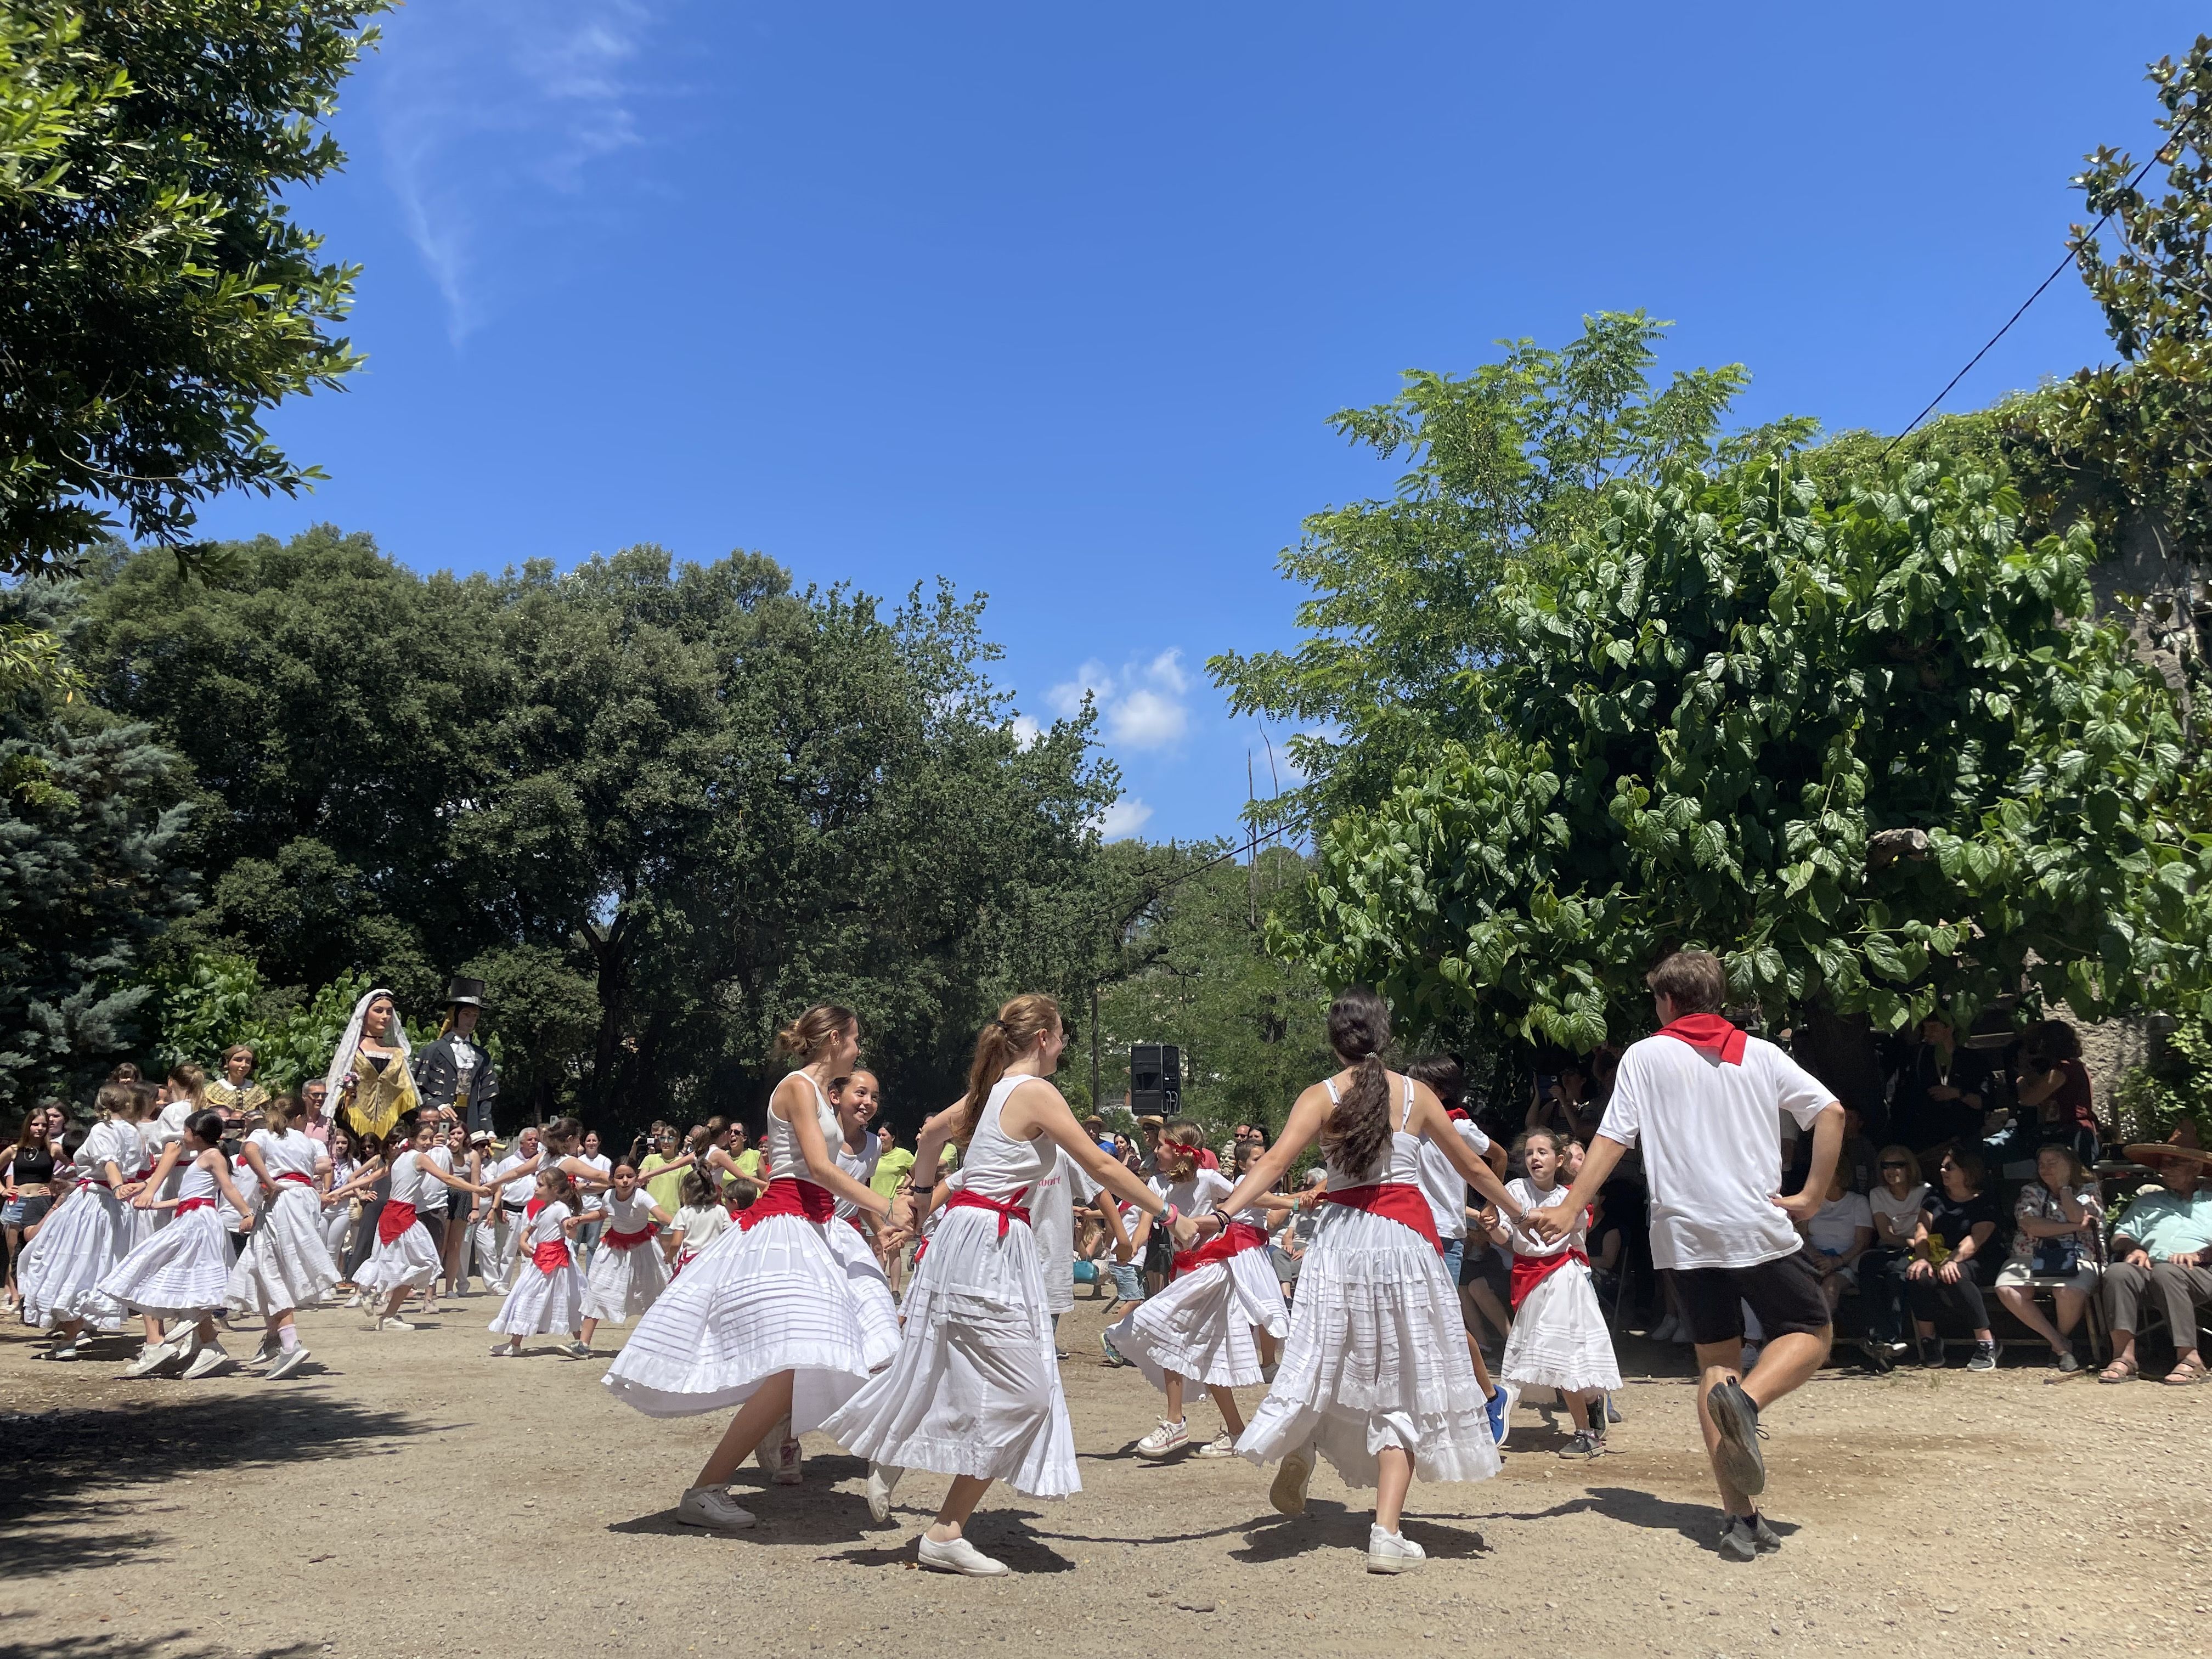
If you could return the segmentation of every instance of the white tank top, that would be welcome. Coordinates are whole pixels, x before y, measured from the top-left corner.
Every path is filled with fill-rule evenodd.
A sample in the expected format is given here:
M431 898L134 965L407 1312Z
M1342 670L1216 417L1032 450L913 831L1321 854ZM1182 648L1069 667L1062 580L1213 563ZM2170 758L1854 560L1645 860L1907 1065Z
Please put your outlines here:
M770 1109L765 1134L767 1172L771 1179L793 1178L820 1185L801 1154L794 1127ZM802 1071L797 1073L813 1092L817 1103L817 1121L826 1147L834 1148L842 1145L842 1133L836 1115L824 1093L811 1076Z
M421 1209L425 1195L434 1182L418 1167L422 1155L410 1148L393 1161L391 1170L390 1200Z
M289 1174L313 1178L319 1151L315 1142L302 1132L289 1129L280 1133L264 1129L254 1133L250 1140L260 1150L264 1163L272 1179Z
M1000 1201L1018 1201L1043 1178L1053 1164L1057 1147L1041 1133L1032 1140L1016 1140L1008 1136L1000 1125L1005 1102L1018 1085L1036 1079L1024 1073L1004 1077L991 1090L961 1167L958 1186L975 1195Z
M203 1168L195 1160L184 1172L177 1195L179 1200L203 1199L213 1200L218 1198L219 1189L216 1176L211 1170Z
M880 1144L872 1131L864 1131L861 1151L854 1152L843 1143L842 1126L836 1138L830 1142L836 1164L848 1176L862 1185L868 1185L873 1177L880 1155ZM859 1206L842 1197L836 1200L835 1212L838 1218L850 1220L860 1213Z
M1333 1163L1328 1166L1328 1189L1331 1191L1379 1184L1420 1185L1420 1138L1406 1133L1402 1127L1413 1103L1413 1083L1411 1078L1401 1078L1403 1085L1402 1105L1390 1112L1393 1121L1392 1133L1382 1156L1367 1170L1356 1172L1340 1170ZM1333 1103L1341 1103L1333 1079L1325 1084Z

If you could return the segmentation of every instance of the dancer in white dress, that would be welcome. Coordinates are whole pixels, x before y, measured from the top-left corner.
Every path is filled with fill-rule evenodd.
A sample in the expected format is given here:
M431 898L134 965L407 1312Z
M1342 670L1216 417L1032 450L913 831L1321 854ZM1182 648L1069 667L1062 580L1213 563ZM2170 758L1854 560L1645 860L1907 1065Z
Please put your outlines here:
M112 1083L101 1086L94 1100L102 1119L93 1126L76 1156L76 1185L55 1206L18 1263L19 1310L25 1323L55 1332L46 1358L70 1361L86 1356L88 1329L112 1334L125 1328L128 1310L99 1288L101 1280L133 1248L143 1231L130 1206L143 1153L137 1126L141 1102L131 1085ZM159 1343L158 1327L149 1327L149 1343Z
M299 1108L290 1097L279 1096L265 1103L264 1127L252 1133L241 1150L241 1161L255 1170L265 1197L246 1248L232 1268L225 1301L232 1312L258 1315L265 1322L265 1336L252 1364L268 1364L266 1381L290 1376L312 1356L299 1342L294 1312L320 1302L337 1283L338 1271L325 1244L316 1181L329 1175L333 1165L320 1146L295 1126Z
M1097 1146L1046 1079L1055 1070L1065 1040L1057 1006L1048 995L1027 994L1009 1001L981 1035L963 1100L929 1120L918 1141L915 1173L918 1208L948 1140L967 1150L939 1224L906 1292L904 1340L893 1363L823 1422L824 1431L871 1462L867 1500L877 1520L887 1518L892 1490L907 1468L921 1468L954 1477L936 1518L917 1545L920 1565L940 1571L993 1577L1009 1571L963 1535L969 1516L994 1480L1004 1480L1025 1496L1060 1498L1080 1489L1027 1200L1050 1165L1054 1145L1068 1152L1093 1178L1155 1215L1167 1214L1178 1245L1195 1242L1196 1227Z
M1422 1183L1443 1244L1447 1273L1462 1288L1462 1321L1468 1320L1468 1298L1462 1279L1470 1228L1467 1188L1437 1141L1424 1141L1421 1149ZM1507 1166L1506 1153L1474 1121L1463 1108L1464 1072L1460 1060L1449 1055L1434 1054L1419 1057L1407 1067L1407 1074L1435 1092L1458 1135L1503 1178ZM1466 1330L1470 1364L1486 1402L1486 1409L1496 1439L1503 1445L1516 1395L1510 1389L1494 1386L1474 1328Z
M840 1198L835 1210L836 1224L826 1230L825 1237L850 1283L863 1322L865 1356L872 1371L889 1364L900 1342L900 1316L869 1225L873 1217L847 1199ZM878 1139L869 1126L878 1103L878 1084L873 1073L863 1069L833 1082L829 1091L839 1128L833 1147L836 1166L860 1187L866 1188L873 1177L881 1152Z
M155 1318L188 1322L196 1349L184 1374L190 1380L209 1376L231 1363L216 1338L215 1316L224 1308L232 1262L228 1237L218 1214L218 1203L226 1200L248 1232L253 1224L250 1206L232 1179L228 1162L220 1149L224 1127L220 1113L204 1109L190 1116L184 1127L185 1167L174 1198L160 1198L151 1182L132 1200L138 1208L169 1207L175 1212L172 1224L142 1241L100 1281L102 1293Z
M573 1239L582 1225L574 1182L563 1169L540 1170L536 1178L534 1199L526 1206L525 1237L514 1285L488 1328L508 1339L490 1349L493 1357L518 1357L526 1336L562 1332L568 1340L556 1346L568 1358L587 1358L590 1351L579 1332L585 1303L585 1282L574 1262Z
M694 1169L683 1175L680 1189L681 1205L670 1231L671 1281L711 1247L714 1241L734 1225L728 1210L718 1200L708 1176Z
M1511 1296L1514 1317L1500 1368L1504 1381L1517 1389L1537 1385L1559 1389L1567 1404L1575 1431L1562 1456L1595 1457L1606 1450L1606 1420L1601 1409L1593 1416L1590 1406L1622 1385L1612 1340L1592 1285L1586 1247L1586 1216L1577 1216L1565 1236L1548 1241L1502 1222L1493 1231L1493 1239L1513 1250ZM1553 1130L1530 1129L1517 1142L1528 1175L1508 1183L1508 1190L1524 1212L1533 1213L1565 1202L1569 1189L1559 1182L1565 1167L1565 1137Z
M586 1278L579 1341L587 1352L599 1322L627 1324L649 1309L668 1283L667 1265L654 1239L659 1229L673 1225L673 1220L639 1183L635 1168L626 1160L611 1165L611 1187L599 1207L585 1213L584 1224L604 1225Z
M471 1220L472 1245L488 1291L506 1294L519 1249L524 1210L535 1194L535 1173L539 1163L540 1146L538 1129L532 1125L520 1131L510 1150L485 1172L484 1180L491 1190Z
M405 1149L396 1151L390 1162L390 1189L376 1222L377 1243L355 1281L369 1309L371 1329L404 1332L415 1328L398 1316L400 1306L410 1291L432 1285L441 1266L440 1253L417 1216L420 1209L441 1198L440 1186L479 1194L488 1191L448 1172L430 1157L438 1139L436 1119L425 1113L417 1119ZM387 1146L398 1147L404 1130L396 1130Z
M849 1279L826 1238L839 1197L878 1217L886 1210L884 1200L836 1167L830 1147L839 1131L825 1093L828 1080L850 1073L860 1049L859 1022L848 1009L825 1005L811 1009L778 1035L775 1053L803 1062L771 1096L764 1139L773 1177L763 1194L717 1242L676 1279L641 1321L603 1380L617 1398L651 1416L690 1415L737 1406L741 1407L678 1506L679 1522L720 1530L748 1528L756 1518L730 1495L726 1485L747 1456L763 1450L780 1485L799 1479L796 1436L814 1429L865 1382L870 1368L862 1315Z
M1438 1141L1463 1179L1514 1216L1519 1208L1491 1170L1454 1131L1442 1105L1425 1086L1386 1070L1380 1057L1391 1039L1389 1009L1374 992L1358 987L1338 996L1328 1012L1329 1042L1346 1069L1300 1094L1279 1136L1219 1207L1240 1209L1271 1188L1297 1155L1318 1139L1329 1170L1323 1217L1300 1266L1285 1353L1274 1381L1237 1449L1260 1464L1281 1460L1270 1501L1283 1514L1302 1514L1316 1456L1327 1458L1349 1486L1378 1492L1369 1547L1369 1571L1397 1573L1420 1566L1425 1553L1400 1531L1401 1509L1412 1480L1475 1481L1497 1474L1501 1462L1468 1357L1456 1288L1445 1272L1432 1212L1419 1182L1422 1139Z
M1165 1397L1165 1416L1135 1447L1139 1456L1168 1457L1189 1443L1183 1405L1187 1378L1204 1385L1222 1415L1224 1432L1199 1449L1200 1457L1232 1457L1246 1425L1232 1389L1263 1382L1263 1362L1255 1333L1281 1339L1288 1331L1288 1310L1267 1250L1267 1224L1275 1209L1291 1209L1291 1200L1262 1191L1237 1216L1216 1215L1216 1206L1232 1191L1232 1182L1217 1170L1200 1169L1196 1155L1204 1138L1197 1124L1178 1119L1165 1124L1159 1146L1160 1172L1150 1183L1177 1209L1214 1233L1200 1248L1176 1254L1170 1282L1160 1292L1135 1305L1108 1334L1114 1351L1136 1367ZM1141 1251L1152 1229L1149 1218L1139 1220L1132 1244Z

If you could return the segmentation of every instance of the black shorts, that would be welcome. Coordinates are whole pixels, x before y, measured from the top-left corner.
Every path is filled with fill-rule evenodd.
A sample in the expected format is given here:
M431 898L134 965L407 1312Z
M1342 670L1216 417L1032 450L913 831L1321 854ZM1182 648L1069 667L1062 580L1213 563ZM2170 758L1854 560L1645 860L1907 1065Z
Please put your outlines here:
M1667 1274L1692 1344L1705 1344L1739 1340L1744 1336L1743 1306L1747 1303L1759 1321L1765 1340L1785 1334L1818 1334L1828 1329L1832 1319L1808 1254L1802 1249L1791 1255L1745 1267L1706 1267L1668 1270Z

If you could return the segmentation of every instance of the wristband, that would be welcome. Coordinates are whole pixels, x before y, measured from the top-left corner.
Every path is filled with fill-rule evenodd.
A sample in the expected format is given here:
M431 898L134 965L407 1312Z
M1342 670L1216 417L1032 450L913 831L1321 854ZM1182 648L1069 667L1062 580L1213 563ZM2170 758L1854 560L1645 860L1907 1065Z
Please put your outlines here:
M1177 1207L1170 1202L1165 1204L1159 1218L1164 1224L1172 1227L1180 1218Z

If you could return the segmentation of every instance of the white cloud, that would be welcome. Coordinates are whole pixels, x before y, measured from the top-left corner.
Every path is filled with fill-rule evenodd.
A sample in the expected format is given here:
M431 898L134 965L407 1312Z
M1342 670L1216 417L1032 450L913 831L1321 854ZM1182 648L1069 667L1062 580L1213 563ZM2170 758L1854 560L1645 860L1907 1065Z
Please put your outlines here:
M1073 679L1054 685L1048 694L1048 700L1060 715L1071 718L1079 714L1085 696L1092 696L1102 707L1113 694L1116 683L1102 663L1091 659L1079 666Z
M1146 666L1146 674L1156 684L1178 695L1188 690L1190 683L1188 676L1181 666L1182 651L1178 648L1171 648L1160 653Z
M1041 739L1042 733L1039 723L1029 716L1017 714L1010 723L1018 745L1024 750L1033 748Z
M1126 838L1137 833L1153 815L1153 809L1140 799L1125 795L1106 809L1097 822L1102 838L1109 841Z
M1188 710L1171 696L1147 689L1138 689L1109 708L1107 732L1111 741L1124 748L1154 749L1170 745L1182 738L1188 726Z
M1071 679L1054 685L1047 699L1063 717L1079 714L1086 694L1095 701L1108 742L1120 748L1132 750L1161 749L1177 744L1188 732L1190 711L1182 699L1193 682L1182 665L1179 649L1167 649L1148 661L1127 664L1116 674L1095 659L1080 665Z

